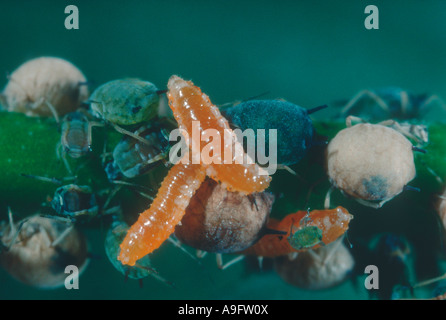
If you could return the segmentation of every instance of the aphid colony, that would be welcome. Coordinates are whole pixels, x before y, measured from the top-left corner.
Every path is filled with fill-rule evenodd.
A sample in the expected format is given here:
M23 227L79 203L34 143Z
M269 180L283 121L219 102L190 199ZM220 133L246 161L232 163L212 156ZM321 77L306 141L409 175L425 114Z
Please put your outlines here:
M417 189L407 185L416 177L413 151L423 151L408 139L427 142L422 131L407 131L405 125L394 121L374 124L362 122L353 126L354 117L347 117L347 128L340 131L328 142L318 137L309 115L327 106L306 109L283 100L251 100L220 110L198 86L175 75L167 81L167 90L160 90L152 83L138 79L119 79L102 84L88 97L87 80L77 68L64 60L46 57L29 61L12 73L2 95L2 105L6 111L23 113L29 116L54 117L59 125L61 138L56 150L67 169L67 176L75 176L79 168L73 168L68 157L76 159L89 156L95 136L92 127L112 128L123 136L111 152L103 151L102 165L109 184L108 190L94 190L89 186L78 185L74 182L58 187L50 203L53 212L48 216L37 215L15 224L12 220L2 225L0 231L2 249L0 263L12 276L25 283L41 287L53 287L61 285L58 273L46 275L54 260L65 263L57 257L61 249L69 251L77 265L86 266L87 242L77 230L82 216L111 223L105 239L106 254L114 267L128 278L141 279L150 275L168 284L151 265L149 255L167 240L175 243L174 236L184 245L206 252L217 253L221 267L221 254L234 254L239 257L252 256L274 259L274 268L287 283L309 289L323 289L339 284L350 276L355 264L349 248L343 243L353 215L341 205L333 209L330 199L331 189L327 190L326 202L320 201L316 207L302 208L295 213L281 212L281 220L272 216L276 196L269 188L274 179L253 159L248 163L170 163L168 155L171 148L168 131L176 126L193 138L186 140L188 153L183 156L200 160L201 151L193 148L194 139L202 140L206 130L213 129L223 138L225 129L233 127L243 129L274 129L278 131L277 158L282 167L294 166L316 146L326 146L325 161L327 180L347 197L352 197L361 204L378 209L407 189ZM132 225L126 224L132 218L120 209L116 186L141 187L132 180L150 173L162 163L168 171L164 178L151 186L157 196L145 196L147 206ZM364 95L376 99L380 113L395 114L394 101L367 90L346 104L342 111L344 115L353 112ZM420 99L401 90L401 112L408 116L417 111L423 112L435 97ZM162 118L157 115L162 94L166 94L175 119ZM221 141L222 148L213 150L213 157L221 159L224 147L243 150L243 141ZM192 134L194 121L199 121L199 136ZM31 248L36 256L21 254ZM30 267L41 275L25 272ZM246 152L242 158L250 158Z

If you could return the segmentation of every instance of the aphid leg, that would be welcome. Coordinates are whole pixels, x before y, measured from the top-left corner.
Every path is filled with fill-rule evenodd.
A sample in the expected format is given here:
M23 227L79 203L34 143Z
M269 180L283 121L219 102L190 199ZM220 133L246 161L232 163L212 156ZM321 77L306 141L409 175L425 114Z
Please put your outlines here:
M2 93L0 93L0 108L1 106L6 107L7 105L7 101L6 96Z
M323 105L309 109L307 110L307 114L309 115L316 112L326 108L329 106L325 104L326 105Z
M94 121L88 121L87 138L87 143L89 147L89 149L92 143L92 128L95 127L102 127L106 126L102 123Z
M330 250L326 257L325 258L323 262L324 265L331 260L331 259L334 255L337 250L339 249L341 244L343 240L343 236L342 236L334 242L333 241L330 245Z
M59 179L53 178L48 178L48 177L32 175L28 174L22 174L24 173L20 174L23 177L35 179L46 182L52 183L60 186L60 185L64 184Z
M175 284L173 282L169 281L162 277L158 274L153 273L150 275L159 281L163 283L167 286L172 288L176 288Z
M298 256L299 252L292 252L287 255L289 261L291 261L295 260Z
M197 259L198 258L204 258L207 254L207 252L206 251L197 249L196 252Z
M409 108L409 96L407 91L403 90L400 93L401 111L403 115L407 115L407 112Z
M28 219L29 218L26 218L20 221L18 227L16 228L12 221L12 214L11 212L10 220L10 226L12 226L14 226L15 231L14 234L10 233L10 242L8 246L6 247L5 251L9 251L11 248L16 242L22 228L25 223ZM2 244L2 246L5 246L5 244ZM11 222L13 224L11 225Z
M404 126L394 120L387 120L380 122L377 124L390 127L394 129L405 136L410 139L412 139L418 143L419 144L427 143L428 141L428 134L426 126L422 125L404 125Z
M218 253L216 256L217 265L219 269L224 270L231 266L232 265L244 259L245 257L244 255L240 255L224 264L222 254Z
M413 290L414 289L424 286L429 285L436 282L446 279L446 273L442 275L441 276L426 280L418 283L412 286Z
M126 186L136 188L144 189L149 192L154 192L154 190L150 188L143 185L140 185L125 181L121 180L115 180L111 181L113 184ZM150 196L141 192L141 194L145 197L150 199L153 200L153 197ZM139 194L139 191L138 192Z
M277 167L278 169L285 170L294 175L297 176L301 179L302 179L297 173L288 166L282 164L278 164Z
M67 154L63 149L63 147L61 143L59 142L56 147L56 154L58 159L61 159L62 157L62 160L66 168L70 175L73 175L73 172L67 158Z
M346 118L346 125L347 127L351 127L353 126L353 122L365 123L365 122L362 118L355 116L354 116L351 115Z
M255 205L257 211L259 211L259 209L257 205L255 197L251 194L250 194L247 196L249 201L250 201L251 205Z
M142 137L118 126L118 125L111 123L110 123L116 131L117 131L122 134L127 135L145 144L150 146L151 144L149 141Z
M263 256L259 256L257 257L259 269L262 271L263 269L263 261L264 257Z
M119 186L118 184L110 193L109 195L104 203L103 207L103 211L106 211L111 201L116 194L121 188L120 184Z
M10 229L10 233L9 237L11 238L15 235L17 231L13 220L13 215L11 210L9 206L8 208L8 214Z
M413 191L420 192L420 188L414 187L409 185L405 185L403 188L404 191Z
M446 110L446 104L442 98L441 98L437 95L431 95L430 97L423 102L424 103L420 105L419 109L419 113L422 114L426 111L425 110L431 103L438 102L442 108L442 109Z
M331 186L330 187L326 194L324 202L324 209L328 209L330 208L331 196L332 191L333 193L334 188L335 187Z
M417 152L424 153L424 154L428 152L424 149L414 146L412 146L412 150Z
M365 97L368 97L374 100L378 106L382 108L385 111L389 113L390 109L387 103L377 95L371 91L369 90L362 90L353 97L344 107L341 112L343 115L349 112L351 108L353 108L358 101Z
M196 259L198 258L196 257L195 257L188 251L184 248L179 240L176 240L172 238L172 236L167 239L167 241L168 241L174 245L175 247L179 249L188 256L195 261L200 264L202 263Z
M45 100L45 104L49 109L53 115L53 117L54 117L57 124L61 123L60 122L60 121L57 111L53 105L49 102Z
M60 242L64 240L64 239L74 228L74 224L72 224L60 234L58 238L54 240L51 244L51 247L56 247Z
M363 199L355 198L356 201L361 204L365 206L370 207L376 209L377 209L381 208L384 204L390 200L390 199L379 201L381 202L376 202L368 201Z

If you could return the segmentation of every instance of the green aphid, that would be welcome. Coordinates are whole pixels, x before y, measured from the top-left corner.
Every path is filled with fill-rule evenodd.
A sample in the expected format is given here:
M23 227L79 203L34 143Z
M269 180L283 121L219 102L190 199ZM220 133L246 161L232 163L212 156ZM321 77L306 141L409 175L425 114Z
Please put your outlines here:
M127 278L139 280L142 286L142 279L151 276L164 283L169 286L173 286L173 284L160 276L156 270L151 267L151 261L148 255L138 260L134 266L123 265L117 258L120 252L120 246L126 235L129 227L124 221L118 220L112 224L107 233L105 241L105 249L107 257L116 270L123 274Z
M299 229L294 233L292 231L292 227L291 225L290 235L288 238L289 243L294 249L298 250L309 249L319 244L324 245L322 241L323 235L323 231L316 226L307 226L305 225Z
M94 91L89 100L92 112L95 116L113 124L120 125L132 125L147 121L153 118L157 115L160 100L159 96L161 92L155 85L150 82L137 79L121 79L108 82L99 87Z

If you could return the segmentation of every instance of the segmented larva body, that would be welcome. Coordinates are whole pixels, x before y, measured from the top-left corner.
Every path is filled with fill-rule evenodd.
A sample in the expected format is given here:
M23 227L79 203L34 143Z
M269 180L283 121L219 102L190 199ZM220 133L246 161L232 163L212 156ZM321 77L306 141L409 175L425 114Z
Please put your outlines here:
M292 226L294 232L300 228L304 228L307 226L315 226L323 231L322 242L324 244L328 244L336 240L346 232L350 221L353 217L344 207L338 207L337 208L328 210L314 210L310 212L308 222L305 224L302 219L307 215L307 211L300 211L286 216L280 221L271 218L267 226L269 229L287 232L287 234L282 236L269 234L262 237L256 244L241 253L248 255L253 255L265 257L276 257L286 255L295 252L307 251L305 250L297 250L293 248L288 240ZM310 249L319 248L322 244L317 244Z
M170 169L168 174L163 181L157 195L149 209L141 213L137 221L129 230L124 240L120 246L121 252L118 258L123 264L134 266L137 260L143 257L159 247L174 231L175 226L180 222L183 216L191 198L204 180L206 176L205 170L201 165L191 164L184 164L178 163Z
M236 150L243 150L242 146L235 148L237 142L232 139L225 141L225 129L230 129L229 123L221 114L218 108L212 104L207 95L201 92L200 88L196 86L190 81L186 81L177 76L173 76L169 79L168 86L168 92L169 104L178 123L180 128L185 130L191 138L187 143L192 148L191 144L195 143L200 146L200 155L204 145L200 143L203 132L208 129L212 129L217 130L220 136L221 144L220 150L214 150L213 159L218 159L219 164L206 164L200 158L200 162L206 169L207 175L225 185L229 191L236 191L248 194L255 192L261 192L267 188L271 179L264 170L252 161L251 164L247 164L249 157L245 152L243 155L243 164L234 163L236 155L234 154L230 164L226 163L223 158L223 151L226 148L232 148ZM192 134L192 121L199 121L200 127L198 136ZM192 149L192 156L197 157L198 155ZM196 139L193 143L191 139Z

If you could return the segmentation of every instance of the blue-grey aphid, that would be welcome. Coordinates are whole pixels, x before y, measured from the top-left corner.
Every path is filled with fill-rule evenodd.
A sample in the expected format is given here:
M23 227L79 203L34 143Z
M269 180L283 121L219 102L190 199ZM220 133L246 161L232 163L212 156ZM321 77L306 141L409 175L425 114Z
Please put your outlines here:
M286 165L291 165L297 163L304 157L308 150L314 143L314 137L315 131L310 117L308 115L326 106L319 107L312 109L306 109L289 102L278 100L250 100L239 104L226 110L225 113L230 123L243 131L247 129L253 129L256 135L256 141L258 141L257 132L258 129L265 129L266 138L265 141L267 155L269 151L269 137L268 133L269 129L277 129L277 160L279 164Z

